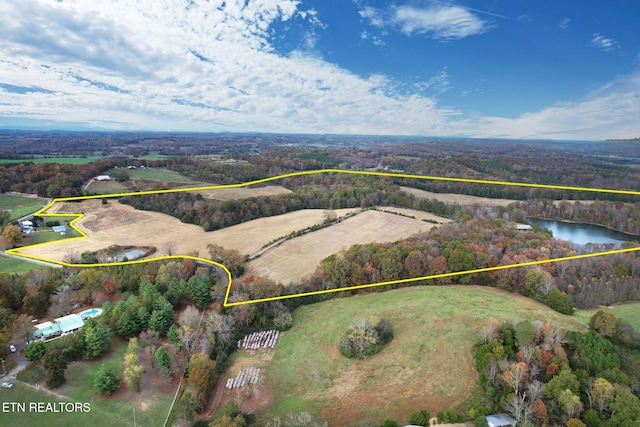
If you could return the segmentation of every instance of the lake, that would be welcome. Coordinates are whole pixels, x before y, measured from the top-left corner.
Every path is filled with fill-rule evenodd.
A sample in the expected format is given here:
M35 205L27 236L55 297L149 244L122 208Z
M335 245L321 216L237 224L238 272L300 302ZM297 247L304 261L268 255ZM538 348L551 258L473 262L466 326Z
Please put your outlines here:
M570 241L574 243L583 245L588 243L599 244L613 244L619 247L622 242L629 241L640 241L640 237L626 234L608 229L604 227L594 225L579 223L572 223L559 221L529 218L526 220L531 224L537 224L550 230L555 238Z

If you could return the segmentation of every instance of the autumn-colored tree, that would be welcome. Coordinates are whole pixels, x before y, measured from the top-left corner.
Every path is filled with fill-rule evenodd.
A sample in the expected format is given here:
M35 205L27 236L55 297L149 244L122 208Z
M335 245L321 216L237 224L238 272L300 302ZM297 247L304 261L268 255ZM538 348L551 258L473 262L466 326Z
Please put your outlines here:
M556 363L552 363L548 365L546 369L546 372L549 376L553 376L557 374L559 370L559 366Z
M559 393L557 397L557 401L561 406L566 414L568 419L578 416L582 412L583 406L582 402L580 400L579 396L575 395L572 391L567 389Z
M613 399L614 395L614 388L610 382L605 379L601 378L596 378L591 387L590 393L592 401L601 416L608 403Z
M207 354L201 353L196 353L191 356L188 367L189 373L187 382L194 390L196 398L201 402L205 403L217 379L217 372L215 362L211 360Z
M404 265L406 271L411 278L423 276L427 274L428 268L428 262L426 257L423 252L418 250L414 250L408 254L405 260Z
M77 275L75 279L78 283L82 285L83 290L85 291L87 303L91 305L93 302L93 292L98 290L100 288L102 276L102 272L100 270L93 268L83 268Z
M618 319L613 313L604 311L605 310L600 310L591 317L589 324L590 328L596 331L600 335L606 337L615 337L617 330Z
M445 274L449 272L449 270L446 258L441 255L433 259L433 260L429 266L429 274L434 275ZM436 283L441 285L449 283L450 279L446 277L435 279Z
M527 364L523 362L513 363L510 365L508 370L504 372L504 379L507 384L513 389L516 395L518 395L521 387L527 380L529 376L529 368Z
M105 295L107 295L109 301L111 301L112 297L116 291L117 287L117 283L115 279L114 279L110 277L102 280L102 284Z
M143 368L139 361L140 346L138 342L137 338L131 338L123 361L124 368L123 377L128 386L138 392L140 391L140 385L143 372Z
M568 420L566 424L567 427L587 427L587 425L579 419L577 418L572 418Z
M8 243L14 245L22 241L23 237L22 233L18 226L13 225L5 226L2 232L2 235Z
M536 421L536 425L541 425L545 423L548 419L548 415L546 406L542 400L536 398L533 402L531 414L532 418Z

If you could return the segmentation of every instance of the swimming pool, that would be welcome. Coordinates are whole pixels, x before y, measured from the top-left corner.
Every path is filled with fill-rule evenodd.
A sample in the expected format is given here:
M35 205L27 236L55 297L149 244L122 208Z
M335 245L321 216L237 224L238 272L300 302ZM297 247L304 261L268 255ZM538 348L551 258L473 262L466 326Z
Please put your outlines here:
M102 310L97 308L95 308L79 313L83 320L99 316L101 314Z

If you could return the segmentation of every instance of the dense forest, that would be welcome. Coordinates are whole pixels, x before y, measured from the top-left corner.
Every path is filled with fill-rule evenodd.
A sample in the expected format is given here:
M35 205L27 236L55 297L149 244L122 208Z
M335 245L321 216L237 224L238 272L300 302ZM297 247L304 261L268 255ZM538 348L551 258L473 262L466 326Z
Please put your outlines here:
M461 223L446 224L425 234L395 243L359 245L329 257L322 262L315 274L304 279L303 286L320 289L335 288L433 275L466 270L558 258L578 254L586 250L582 247L551 239L544 231L517 231L513 225L503 220L478 217ZM545 264L535 266L428 280L425 284L440 285L454 283L490 286L522 294L539 300L560 312L571 314L574 306L586 308L640 299L640 285L638 281L640 258L631 253ZM603 248L591 248L596 252Z
M501 324L494 320L487 324L482 334L483 341L479 343L474 352L474 362L483 383L483 396L475 396L474 400L490 402L487 406L478 405L475 414L484 415L487 410L500 410L508 413L521 425L555 425L599 427L604 425L620 427L634 425L640 416L640 400L637 396L640 376L636 363L629 363L629 357L638 357L640 345L640 335L626 322L605 311L599 311L590 319L590 330L586 333L571 331L565 333L549 321L525 321Z

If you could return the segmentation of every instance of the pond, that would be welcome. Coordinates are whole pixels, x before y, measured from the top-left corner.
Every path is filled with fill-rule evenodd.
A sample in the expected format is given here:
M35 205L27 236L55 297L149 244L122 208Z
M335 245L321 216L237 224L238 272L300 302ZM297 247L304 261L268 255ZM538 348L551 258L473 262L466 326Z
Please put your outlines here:
M145 251L138 249L135 249L119 253L114 257L109 257L106 262L121 262L127 260L134 260L140 258L145 255Z
M622 243L626 241L640 241L640 236L636 236L623 233L595 225L580 223L574 223L533 218L527 218L528 224L537 224L552 231L554 237L558 239L570 241L574 243L584 245L588 243L597 244L614 244L617 248Z

